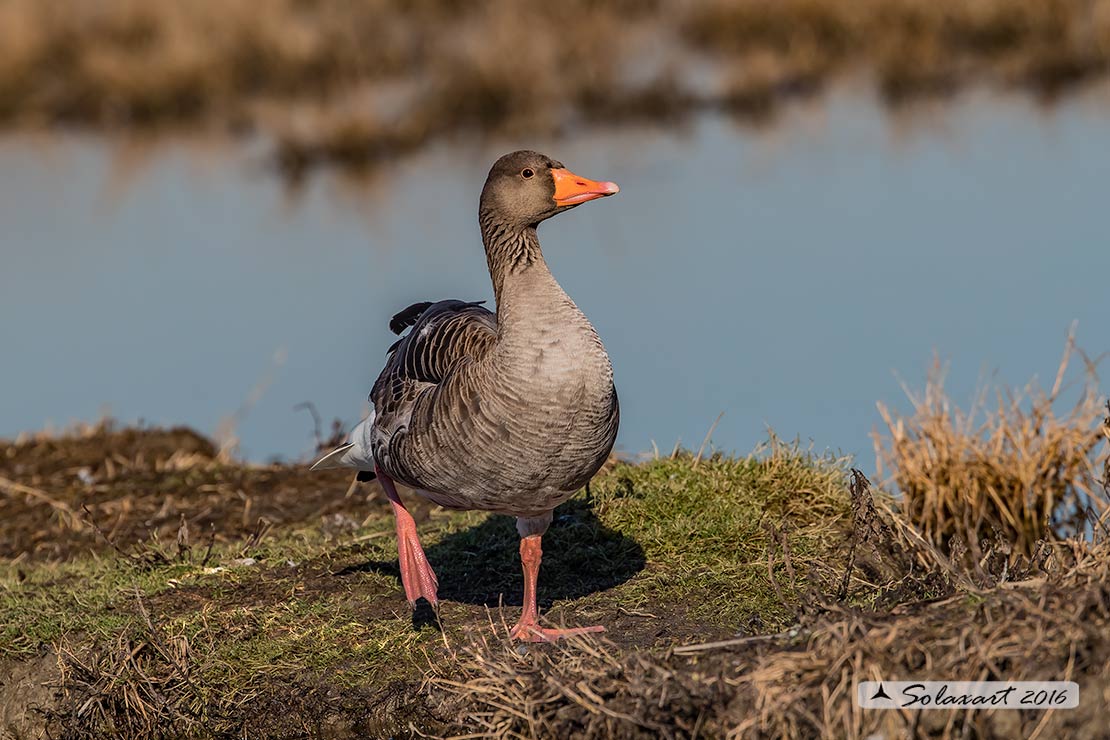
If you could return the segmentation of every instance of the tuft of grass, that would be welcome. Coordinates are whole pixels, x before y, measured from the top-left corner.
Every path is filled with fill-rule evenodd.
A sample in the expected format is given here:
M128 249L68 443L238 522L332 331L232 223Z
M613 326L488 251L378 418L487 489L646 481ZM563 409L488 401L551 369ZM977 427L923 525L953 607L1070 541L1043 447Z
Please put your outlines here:
M688 453L635 465L622 462L592 485L594 509L600 521L639 544L649 564L647 571L625 586L625 596L641 606L665 600L686 605L692 615L735 630L754 617L763 628L781 627L793 620L811 578L824 579L828 573L811 571L843 550L852 519L847 484L847 459L816 455L774 438L766 447L745 458L714 457L699 460Z
M1098 494L1098 451L1103 405L1091 362L1075 405L1061 415L1057 413L1073 343L1070 338L1053 387L1047 393L1032 383L1023 393L998 389L994 409L986 407L987 388L966 412L955 405L944 390L944 376L939 364L931 369L923 395L910 394L914 413L903 417L880 403L878 408L887 426L887 436L875 435L875 447L880 471L887 470L901 494L900 510L927 539L947 553L968 556L971 562L979 562L992 550L1002 546L1029 557L1045 538L1060 539L1085 531L1090 518L1105 515L1109 502Z

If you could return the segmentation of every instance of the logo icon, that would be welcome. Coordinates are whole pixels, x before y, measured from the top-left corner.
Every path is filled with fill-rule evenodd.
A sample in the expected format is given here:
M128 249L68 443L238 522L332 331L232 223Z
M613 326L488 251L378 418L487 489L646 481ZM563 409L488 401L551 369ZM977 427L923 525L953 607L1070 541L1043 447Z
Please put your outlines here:
M870 698L873 700L880 699L884 699L891 700L891 698L885 691L882 682L879 682L878 688L874 694Z

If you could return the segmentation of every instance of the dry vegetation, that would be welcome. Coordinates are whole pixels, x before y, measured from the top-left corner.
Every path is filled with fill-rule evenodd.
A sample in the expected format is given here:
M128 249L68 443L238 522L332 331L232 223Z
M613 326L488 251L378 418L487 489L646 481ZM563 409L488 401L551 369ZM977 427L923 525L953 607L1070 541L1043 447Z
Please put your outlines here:
M552 623L605 623L610 631L601 637L524 649L506 638L520 588L513 524L503 517L447 512L413 499L413 509L441 583L442 609L409 611L398 583L390 512L375 484L356 486L341 472L320 476L295 465L245 466L221 456L210 442L186 430L88 429L69 437L32 436L0 449L0 737L587 737L1102 737L1110 695L1110 410L1090 381L1071 412L1055 415L1068 386L1018 399L1002 392L1001 405L980 424L959 413L935 381L908 418L886 411L891 435L879 452L902 497L882 495L846 460L816 456L776 440L747 458L677 454L637 464L612 462L580 496L560 508L546 542L541 594ZM858 680L906 678L1071 679L1081 686L1079 710L864 712L852 700Z
M0 116L10 122L130 126L205 121L263 131L277 141L281 160L292 173L319 159L365 164L458 131L552 133L585 121L611 122L632 117L658 119L706 108L725 109L743 117L765 117L783 99L815 91L837 74L856 70L872 77L888 100L949 92L971 81L1028 87L1048 96L1105 71L1110 57L1110 0L728 0L590 1L458 3L447 0L273 0L262 6L248 0L8 0L0 6Z
M943 369L934 364L922 396L910 394L914 410L910 417L901 417L882 404L878 405L889 435L875 437L878 463L889 469L901 497L901 512L934 544L948 554L977 564L986 554L981 543L997 541L1028 557L1047 538L1059 539L1093 526L1105 527L1110 515L1109 502L1100 492L1104 484L1098 451L1104 438L1103 405L1093 364L1084 356L1087 373L1074 404L1061 416L1057 412L1067 388L1064 382L1074 348L1070 341L1050 392L1031 385L1020 395L1006 389L996 389L993 410L988 406L989 388L984 388L967 411L963 411L945 394Z
M1055 546L1048 564L1036 576L987 591L960 591L944 599L904 604L886 613L855 609L834 603L821 603L789 633L692 644L661 653L638 650L620 653L599 640L581 640L548 652L521 654L504 642L482 642L464 649L450 670L440 667L430 681L433 699L443 710L468 719L451 728L460 736L582 738L726 737L809 738L848 737L984 737L1104 737L1110 666L1110 547L1072 541ZM989 680L1075 680L1081 685L1082 707L1069 712L943 711L924 712L867 711L854 706L857 681L923 676Z

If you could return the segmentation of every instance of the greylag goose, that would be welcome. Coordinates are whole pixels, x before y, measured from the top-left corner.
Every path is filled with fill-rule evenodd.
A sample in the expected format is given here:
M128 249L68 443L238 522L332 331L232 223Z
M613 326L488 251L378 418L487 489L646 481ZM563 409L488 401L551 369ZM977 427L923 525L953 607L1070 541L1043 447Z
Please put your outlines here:
M396 521L401 579L410 604L422 597L436 607L438 583L417 536L415 522L397 493L394 481L402 482L433 502L452 509L481 510L516 517L524 579L523 611L510 636L528 641L550 641L573 634L604 631L600 626L556 630L539 626L536 587L542 553L540 540L552 521L552 510L582 488L603 464L612 449L618 429L619 409L610 360L595 329L552 276L539 245L536 228L544 220L591 200L618 193L618 185L579 177L548 157L532 151L518 151L499 158L490 171L480 197L479 222L496 304L496 314L476 303L453 300L415 304L395 315L389 326L396 333L409 332L390 347L387 361L370 394L371 414L352 431L348 441L316 462L313 468L355 467L364 480L376 475L391 502Z

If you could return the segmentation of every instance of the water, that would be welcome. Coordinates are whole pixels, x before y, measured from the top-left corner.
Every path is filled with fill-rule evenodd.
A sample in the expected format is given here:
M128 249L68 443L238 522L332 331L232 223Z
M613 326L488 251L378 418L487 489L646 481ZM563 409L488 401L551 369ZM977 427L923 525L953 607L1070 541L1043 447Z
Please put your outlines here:
M293 194L243 145L174 138L144 145L85 135L0 137L0 379L0 435L110 415L160 424L186 423L211 434L231 417L244 454L253 459L304 457L312 447L310 418L293 405L311 399L325 417L357 421L391 338L385 323L393 312L419 299L491 297L474 211L486 168L498 154L525 144L543 149L585 176L618 181L622 193L552 220L539 231L552 271L597 327L613 358L624 416L617 448L632 454L682 443L696 448L720 412L712 443L719 450L747 452L773 429L781 436L857 455L870 467L876 400L906 406L896 374L919 386L934 352L951 362L950 388L966 399L985 371L1005 382L1051 381L1070 323L1079 320L1079 343L1094 354L1110 349L1110 243L1106 231L1106 176L1110 171L1105 93L1093 93L1046 114L1022 99L971 95L902 125L867 99L842 91L823 101L792 108L771 128L756 132L710 116L677 131L625 128L555 142L448 143L386 167L360 182L338 174L319 174Z

